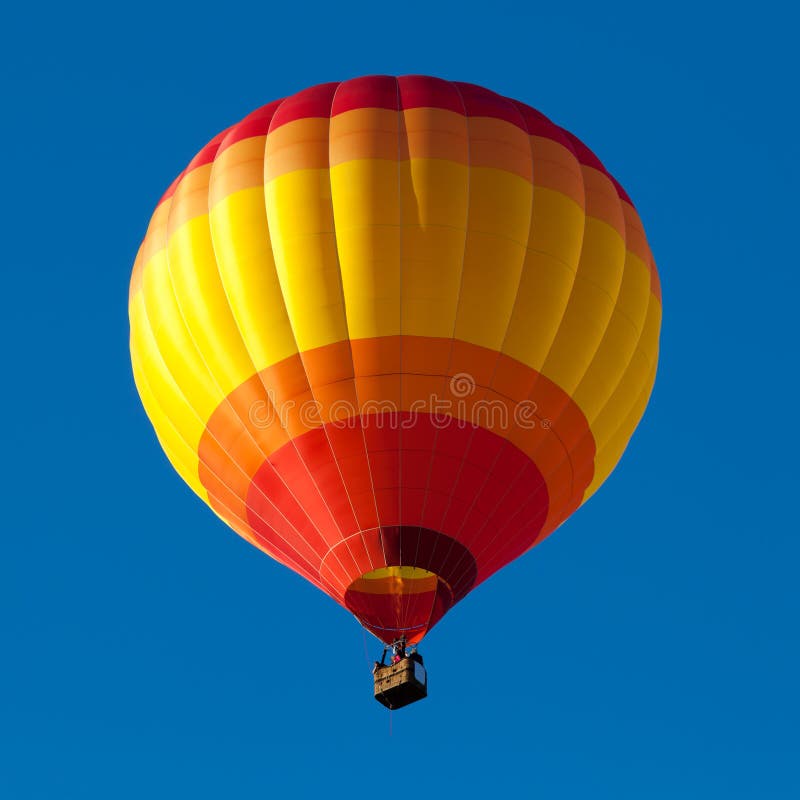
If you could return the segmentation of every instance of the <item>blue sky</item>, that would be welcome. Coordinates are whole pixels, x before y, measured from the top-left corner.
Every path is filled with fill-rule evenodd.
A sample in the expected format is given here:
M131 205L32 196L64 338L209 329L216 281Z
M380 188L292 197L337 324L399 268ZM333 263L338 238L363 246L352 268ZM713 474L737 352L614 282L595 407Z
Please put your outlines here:
M0 52L4 79L3 314L4 515L0 572L0 796L12 798L355 796L413 784L419 797L496 794L548 798L798 797L798 539L794 508L797 485L797 122L795 42L788 4L761 2L745 13L721 3L685 3L455 4L200 4L139 2L122 8L50 5L5 13ZM532 104L585 140L626 187L643 217L662 277L665 311L660 372L650 407L620 466L600 492L546 543L484 584L451 612L424 643L432 696L391 718L370 696L369 663L379 649L336 604L229 532L181 482L160 452L134 391L127 351L127 287L132 261L152 208L169 181L210 137L257 106L312 84L373 73L423 73L477 83Z

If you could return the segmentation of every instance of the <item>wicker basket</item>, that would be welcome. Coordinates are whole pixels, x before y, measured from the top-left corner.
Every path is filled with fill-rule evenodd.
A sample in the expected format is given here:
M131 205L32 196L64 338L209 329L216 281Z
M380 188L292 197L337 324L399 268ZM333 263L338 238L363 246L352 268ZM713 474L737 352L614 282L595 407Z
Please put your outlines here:
M390 709L397 709L427 697L427 677L425 669L420 660L407 657L395 664L385 665L377 664L374 673L374 692L376 700Z

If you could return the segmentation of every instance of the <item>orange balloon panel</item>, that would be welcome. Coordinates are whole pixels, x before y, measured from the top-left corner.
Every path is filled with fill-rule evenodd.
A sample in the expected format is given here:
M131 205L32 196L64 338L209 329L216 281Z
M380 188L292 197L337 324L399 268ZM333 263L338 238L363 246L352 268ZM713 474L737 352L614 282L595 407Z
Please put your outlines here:
M130 294L131 354L137 387L164 451L182 477L234 531L329 594L385 642L402 635L416 642L459 600L490 575L546 537L591 495L616 465L646 406L655 376L661 315L659 280L641 222L626 193L585 145L530 107L477 86L418 76L375 76L317 86L260 108L204 146L159 202L134 265Z

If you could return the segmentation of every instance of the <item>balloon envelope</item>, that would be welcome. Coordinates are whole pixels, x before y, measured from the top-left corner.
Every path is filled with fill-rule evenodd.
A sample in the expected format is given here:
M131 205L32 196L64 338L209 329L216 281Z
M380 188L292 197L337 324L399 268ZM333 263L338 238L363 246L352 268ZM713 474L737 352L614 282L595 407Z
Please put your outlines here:
M658 276L639 217L626 193L585 145L532 108L477 86L418 76L376 76L317 86L264 106L213 139L188 165L157 205L135 263L130 288L131 358L141 399L169 461L196 493L237 533L326 592L385 642L403 634L417 642L451 607L486 578L545 538L595 491L616 465L646 406L656 373L661 306Z

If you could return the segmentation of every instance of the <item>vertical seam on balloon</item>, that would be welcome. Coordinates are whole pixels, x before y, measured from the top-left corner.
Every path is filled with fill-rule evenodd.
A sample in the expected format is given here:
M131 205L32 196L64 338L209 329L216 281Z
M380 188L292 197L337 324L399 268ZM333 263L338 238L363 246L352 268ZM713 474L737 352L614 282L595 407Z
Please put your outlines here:
M458 95L462 105L467 135L467 164L466 211L464 229L464 246L462 252L461 272L459 282L459 287L456 299L455 310L448 360L448 371L452 358L458 321L458 310L462 293L467 247L469 236L469 216L472 161L471 156L471 138L469 134L469 117L464 99L459 87L455 82L449 82ZM417 549L415 557L415 562L419 552L419 543L421 536L421 530L424 520L424 516L430 491L430 481L436 456L436 448L438 444L439 429L436 428L431 449L431 456L418 532ZM427 624L424 630L427 631L434 611L434 605L432 605ZM434 542L430 557L431 562L438 543L438 537ZM447 376L443 376L443 385L446 386Z
M155 346L155 351L163 365L164 373L169 379L183 398L186 406L203 426L204 422L193 406L189 401L180 385L173 374L162 353L148 314L147 306L142 295L142 300L144 320L152 338ZM315 550L299 532L293 524L271 500L262 493L262 495L286 522L290 528L294 530L298 534L298 538L303 541L312 552L316 552ZM199 452L197 452L198 465L202 463L217 479L219 483L231 492L234 496L237 493L204 461L200 457ZM194 450L192 444L188 441L174 424L171 417L162 409L165 417L174 428L180 437L193 452ZM299 551L279 533L275 531L276 535L288 545L297 555L301 560L303 558ZM246 477L248 477L239 464L231 459L231 463ZM256 517L262 521L266 526L274 530L260 514L254 512ZM223 449L221 445L213 434L210 434L214 440ZM155 393L151 387L151 392L158 403ZM146 373L143 373L143 377L149 383ZM246 521L245 522L246 527L251 527ZM220 504L227 508L226 504L222 503Z
M586 215L584 207L583 212L583 227L581 235L580 250L573 275L573 279L569 295L563 309L562 315L555 332L548 346L547 352L542 361L542 370L550 355L554 344L558 337L559 332L574 292L582 254L585 241L585 223ZM538 370L536 379L526 399L533 399L532 395L535 391L538 384L544 376L541 370ZM574 471L569 451L561 442L566 457L560 462L558 466L566 462L569 462L571 473L574 481ZM572 152L578 165L581 178L581 184L584 190L585 197L586 188L583 179L583 173L576 155ZM535 465L536 463L535 455L539 453L542 445L540 444L529 456ZM552 425L549 430L561 441L554 429ZM555 501L556 497L550 496L549 499L551 504ZM533 159L533 146L530 142L531 153ZM561 415L560 413L556 419L560 419ZM551 469L549 475L554 474ZM533 206L531 212L533 215ZM571 395L569 395L570 400L571 402ZM572 147L568 148L572 151Z
M653 390L658 366L654 364L647 372L647 376L637 392L633 400L625 412L622 422L615 428L601 452L606 452L610 444L614 442L618 435L630 427L633 420L635 424L631 428L624 445L611 468L592 492L592 495L611 474L622 456L638 426L638 421L642 418L644 410L637 412L638 407L644 397L646 405ZM586 493L591 488L587 487Z
M398 289L398 348L399 368L398 383L399 390L398 397L398 407L396 417L398 425L398 449L397 453L398 463L397 514L399 527L402 532L403 518L403 431L400 418L400 411L402 407L403 389L403 248L402 244L403 222L402 167L401 163L402 149L402 141L405 125L404 115L402 107L399 79L394 77L397 114L397 161L396 165L397 187L398 231L398 268L399 272ZM402 534L400 540L400 565L403 566Z
M403 253L402 242L403 230L402 155L408 155L408 175L413 191L413 178L411 172L411 161L405 117L399 80L394 78L397 91L398 141L397 163L399 234L398 232L400 278L399 283L399 405L398 412L402 409L403 399L403 379L404 375L403 360ZM400 556L399 560L401 567L408 559L408 554L404 554L404 541L407 537L403 536L403 508L404 494L403 485L404 431L402 414L398 413L398 519ZM411 619L412 607L415 612L419 599L417 595L401 596L400 601L403 608L403 619ZM401 147L405 136L405 148ZM406 542L406 549L410 547L410 542ZM419 535L418 533L417 550L419 546Z
M600 408L589 422L589 431L594 439L594 432L591 426L612 403L629 370L631 365L638 354L642 352L640 348L642 337L647 327L647 320L651 311L654 298L653 292L648 290L648 297L644 320L641 329L637 329L637 341L630 358L624 368L616 385ZM596 450L594 460L595 470L599 456L606 446L629 421L629 415L636 406L646 388L652 374L655 370L655 363L649 372L648 376L623 417L623 422L618 425L602 445L595 438ZM594 473L592 480L583 492L581 503L587 499L587 493L597 473ZM652 271L653 259L650 253L648 268ZM604 482L610 473L610 471L600 482ZM585 433L579 443L584 441L586 435Z
M525 504L526 508L533 496L538 496L542 489L546 490L548 502L548 517L551 511L560 515L560 503L567 501L574 495L574 469L571 457L571 452L565 445L559 436L554 426L551 425L550 431L558 440L564 453L564 458L555 466L545 474L539 468L535 457L541 449L542 444L538 445L532 453L527 454L530 460L539 471L545 481L528 499ZM547 484L547 478L552 476L558 468L565 463L569 463L571 475L570 488L566 491L561 491L556 495L551 495L550 490ZM508 526L509 525L505 525L498 529L495 533L491 540L484 545L479 554L473 556L480 567L480 561L483 555L491 548ZM510 492L510 486L508 490L496 504L490 515L487 515L479 530L471 538L476 541L480 535L485 529L489 522ZM503 349L508 334L509 326L507 327L503 342L501 346L495 366L495 372L489 382L490 389L496 374L496 370L503 355ZM571 299L580 263L580 256L579 256L569 297L564 307L564 313L569 305L569 300ZM493 466L498 462L500 456L509 444L508 440L504 440L504 443L495 460ZM557 338L561 322L548 347L548 355L552 349L552 347ZM535 163L533 156L533 148L530 142L530 133L526 124L525 129L529 136L529 147L533 166ZM531 545L535 544L541 534L546 520L543 520L542 526L533 539ZM536 381L529 394L529 398L536 388L536 384L542 377L541 372L537 377ZM519 536L524 532L520 530L517 537L513 537L505 544L509 544L516 541ZM561 418L565 409L562 410L551 422L556 421ZM519 110L515 103L507 98L503 98L507 100ZM531 208L531 225L533 214L533 202ZM581 251L583 248L584 236L581 240ZM510 327L510 321L513 317L513 308L509 320ZM581 169L581 179L584 176ZM529 230L529 243L530 241L530 228ZM545 356L545 363L548 356ZM584 211L584 221L586 215ZM563 323L563 314L561 321ZM485 486L488 479L484 483Z
M398 519L400 550L400 566L409 559L407 552L411 542L406 543L406 556L404 557L403 515L404 495L403 461L404 457L404 428L401 409L403 405L403 379L404 375L403 358L403 303L404 291L403 280L404 276L402 239L403 233L403 203L402 180L403 176L401 156L408 155L408 175L411 192L414 192L411 158L405 112L399 78L395 78L397 92L398 136L397 166L398 170L398 201L399 227L398 240L400 252L399 311L399 412L397 416L399 445L398 454ZM404 611L404 619L412 619L412 607L415 612L418 601L412 602L410 595L406 600ZM401 146L405 137L405 149ZM416 545L418 550L419 538Z
M165 246L164 250L167 267L167 273L169 280L169 285L183 326L192 344L212 383L219 391L224 398L223 402L227 403L234 415L243 423L245 422L239 415L229 398L223 391L207 362L186 319L182 305L175 287L169 255L169 242L171 238L169 223L169 219L172 213L172 205L167 216L167 223L165 229ZM256 449L264 458L265 462L268 462L278 478L285 485L287 490L305 514L310 523L320 536L323 541L325 539L318 527L303 506L299 502L292 489L288 485L269 460L269 458L264 452L260 445L255 439L244 423L243 427ZM252 485L252 479L243 471L238 463L231 459L232 463L250 480ZM300 537L312 551L314 550L305 539L298 531ZM272 503L261 490L260 487L256 487L261 494ZM207 430L207 422L198 416ZM209 225L209 240L211 237ZM245 506L247 506L246 498L245 500ZM212 254L213 252L213 242L212 244ZM205 219L208 220L207 214ZM267 524L265 520L261 520Z
M576 393L590 368L607 334L609 325L611 321L617 313L617 304L627 268L628 260L627 239L627 231L624 227L622 236L623 246L623 258L622 269L616 295L613 295L595 281L583 275L583 280L600 290L613 302L613 308L608 321L586 369L581 376L572 393ZM590 218L606 225L605 221L595 217ZM617 201L620 205L620 210L622 210L621 201L617 197ZM623 211L623 226L625 224Z
M347 304L344 292L344 284L342 280L342 265L339 256L339 242L336 232L336 209L333 200L333 183L331 178L330 157L330 121L331 117L329 112L328 121L328 182L331 198L331 218L333 222L333 239L334 251L338 268L337 273L339 280L339 294L342 301L345 329L347 333L347 348L350 355L350 364L353 369L353 391L355 395L358 412L358 421L361 432L361 440L364 446L364 456L367 461L367 469L372 496L372 500L375 505L375 517L380 527L380 510L378 506L378 499L375 493L375 482L372 476L372 464L369 457L369 449L367 445L367 437L364 431L364 421L361 412L361 403L358 398L358 382L356 378L355 361L353 357L353 346L350 334L350 325L347 318ZM375 568L365 537L362 532L361 539L370 567ZM331 98L331 113L337 96L344 82L341 82L335 89ZM342 483L349 499L350 492L340 468L339 470L342 479ZM338 462L335 451L329 441L329 445L338 469ZM361 528L358 516L353 506L353 514L357 526ZM381 539L381 550L384 543Z
M647 304L645 308L644 324L639 329L629 317L617 308L620 293L626 277L631 275L631 263L629 257L630 252L627 248L627 241L628 235L626 218L623 211L623 218L625 251L623 267L623 271L617 296L614 300L614 308L592 359L574 389L573 395L577 394L590 371L596 357L607 337L613 321L618 314L623 316L630 321L637 335L633 349L619 376L617 383L608 394L605 400L593 417L591 421L587 418L589 425L589 432L594 436L591 425L611 400L629 368L639 349L639 345L646 326L646 322L652 296L648 285ZM584 441L586 435L585 433L579 443ZM596 448L595 461L599 452ZM623 201L619 198L620 208Z
M328 431L325 424L323 422L321 429L326 439L331 456L336 467L352 512L355 524L360 527L357 514L346 482ZM311 384L305 362L304 353L299 346L295 329L295 325L289 312L284 289L283 284L278 273L278 284L280 289L293 337L297 346L298 354L301 365L304 371L309 389L313 398L314 394L314 389ZM362 542L370 565L372 564L371 557L362 536ZM342 540L345 540L350 537L346 537L338 524L338 520L334 518ZM359 566L348 544L347 550L355 566ZM270 246L273 252L273 260L275 260L274 241L272 234L270 232ZM349 571L344 566L338 556L339 555L335 555L346 575ZM330 182L330 158L327 169ZM328 129L330 132L330 111L329 109L328 124ZM265 143L265 154L264 161L266 165L266 140ZM300 459L300 455L295 443L295 449ZM333 217L332 199L331 197L331 211ZM267 224L269 224L269 216L267 211ZM323 501L327 507L327 502L323 496ZM334 225L334 243L335 241L335 223ZM335 546L329 548L329 553ZM266 138L269 138L269 130ZM264 188L266 193L266 182ZM351 363L352 361L352 351L351 353ZM318 486L318 491L322 494ZM332 97L331 104L334 101ZM338 260L338 251L337 253L337 262ZM277 111L280 107L276 108Z
M544 480L543 484L536 489L530 496L526 502L526 506L533 497L537 497L544 488L547 496L548 507L552 507L556 499L565 494L562 492L555 496L551 495L548 488L546 480L548 476L553 474L552 470L547 474L542 473L537 464L534 456L538 451L540 446L531 454L526 454ZM483 524L473 535L470 540L477 541L497 511L501 506L516 484L516 480L511 484L503 495L496 503L491 513L486 515ZM511 319L513 318L513 313L517 301L516 297L504 336L503 344L498 352L493 373L486 388L491 389L494 378L501 359L503 356L502 348L507 337ZM508 526L503 526L492 538L481 550L478 554L472 554L477 564L480 568L480 561L484 553L488 551L500 537L500 533ZM570 452L554 429L552 433L558 440L564 453L564 458L560 461L558 466L566 462L570 462L570 468L572 468ZM503 443L492 464L492 468L497 464L504 451L509 447L516 447L509 441L503 437ZM478 492L459 529L459 534L462 529L475 503L480 492ZM533 201L532 199L531 210L531 217L529 223L529 241L530 239L530 225L532 225L533 211ZM488 481L490 470L485 479L480 491L481 491ZM567 497L572 495L571 487L567 493ZM463 559L463 553L457 563L460 563ZM453 538L459 541L456 533ZM530 248L526 247L526 253ZM532 157L532 148L530 151ZM519 276L521 281L522 275ZM513 102L509 101L514 106ZM502 98L507 100L509 98ZM531 147L529 142L529 148Z
M615 388L615 393L630 367L635 357L640 354L644 355L646 359L654 370L658 362L650 359L641 348L642 337L647 329L647 324L651 313L655 308L654 303L660 305L659 301L653 293L649 290L644 320L641 329L637 329L638 336L636 346L623 372L619 382ZM592 421L596 421L600 416L613 398L613 393L594 416ZM649 260L652 262L652 255Z
M350 334L345 293L344 292L338 243L337 228L330 162L330 120L337 94L344 82L340 82L333 93L329 115L328 152L328 167L327 171L331 201L331 215L333 223L333 234L334 250L338 267L337 274L346 332L348 350L350 357L353 376L353 388L358 412L358 420L365 456L378 526L380 530L380 511L378 506L371 466L364 428L364 422L358 394L358 384L355 368L352 346L352 339ZM360 533L361 541L371 569L375 568L366 540L357 515L353 506L354 517ZM349 490L340 469L343 484L349 498ZM331 445L331 451L336 459L335 452ZM379 539L383 551L382 539L379 535Z
M500 347L496 354L494 367L485 390L490 391L502 358L502 353L518 299L520 285L524 271L533 222L533 199L534 186L532 177L531 184L531 199L528 220L528 233L517 280L517 287L509 313ZM469 549L459 536L482 491L506 447L506 438L499 449L484 477L484 481L480 488L474 495L471 503L458 530L451 535L451 541L443 563L447 562L452 552L453 542L458 541ZM476 426L473 425L469 438L465 446L460 467L456 476L453 491L455 492L476 433ZM531 162L531 176L534 167L529 135L527 131L527 125L524 125ZM518 109L508 98L502 98L520 117L525 124L525 121ZM445 518L451 507L454 494L451 494L444 515ZM500 505L499 500L486 520L494 516ZM448 372L452 373L452 367L449 363ZM463 553L459 560L463 560Z
M645 326L640 329L635 326L633 326L637 333L637 344L634 350L620 377L619 382L606 401L591 421L587 418L588 429L576 443L574 447L577 448L590 437L594 440L596 446L599 444L594 437L594 432L592 428L592 422L597 419L602 412L613 399L636 354L640 352L639 345ZM627 225L623 212L623 221L626 226L624 230L626 235L623 236L623 241L625 245L625 259L623 265L623 274L621 277L619 287L616 298L612 298L615 304L615 306L609 319L609 321L592 358L588 366L577 385L575 391L578 389L592 365L597 354L607 334L611 322L617 312L616 303L618 302L619 294L627 270L626 265L628 264L627 235ZM545 532L545 536L549 535L552 531L562 523L565 519L560 519L555 522L550 531ZM592 481L584 490L581 495L580 504L584 502L587 497L587 491ZM596 447L596 449L593 461L593 467L597 462L597 458L600 453L601 448ZM542 532L541 532L531 546L541 541ZM648 299L648 309L652 299L653 295L649 292ZM634 405L640 398L641 392L634 401ZM560 419L564 410L555 418ZM623 201L618 198L620 205ZM574 495L574 491L570 494ZM650 258L652 261L652 254ZM590 281L595 285L593 281Z
M596 346L593 351L587 365L574 389L569 393L572 398L589 370L606 335L618 301L619 293L624 277L627 248L625 229L623 227L623 257L622 272L617 289L616 297L611 297L613 305L612 310L603 332L598 341ZM562 325L573 299L576 285L579 279L587 280L586 276L581 276L581 264L583 260L583 252L586 239L586 227L584 222L584 233L581 245L581 254L578 260L575 278L562 318ZM551 358L553 346L559 337L557 332L545 357L542 363L542 373L546 369L548 360ZM624 214L619 197L615 191L614 196L622 214L624 223ZM582 443L585 439L587 435L593 435L590 424L588 430L581 439L578 444ZM572 471L572 481L574 490L575 473L571 461L570 464ZM560 411L555 420L551 420L551 422L559 420L563 415L565 408ZM584 168L592 168L584 165L579 161L582 177ZM584 221L590 216L584 210ZM586 185L584 181L584 190L586 194ZM589 282L596 286L595 282L589 280Z
M546 364L552 353L553 348L562 328L565 317L575 292L577 282L586 239L586 211L585 207L587 187L583 178L583 168L573 150L573 154L578 165L584 194L583 225L581 234L580 249L575 266L572 282L567 300L564 306L560 320L542 361L542 366L527 398L535 400L531 396L544 375L543 372ZM571 476L570 481L570 491L568 497L572 494L572 486L574 482L574 467L572 463L570 451L565 447L566 459L559 463L559 467L565 461L569 462ZM559 440L553 423L561 419L565 408L562 408L561 412L554 418L550 420L551 424L549 429ZM541 445L539 445L531 456L533 461L533 456L540 451ZM571 403L573 401L571 392L568 396ZM555 500L552 496L551 502Z
M649 384L654 375L657 365L657 359L648 372L647 377L628 408L624 413L623 420L606 439L598 449L596 453L595 460L620 431L624 429L629 422L629 417L641 399L643 394L652 392L652 388ZM597 420L613 401L629 370L631 365L638 354L643 353L640 347L642 336L647 327L647 320L653 308L653 301L659 302L651 291L648 296L648 304L644 323L638 339L636 347L614 391L594 417L593 422ZM608 472L597 488L606 480L610 473ZM584 493L585 498L589 487Z
M553 530L565 520L562 503L574 498L574 471L569 450L557 432L556 426L551 425L549 432L557 438L566 457L560 461L558 465L546 473L539 471L546 483L539 487L528 497L523 505L526 509L532 500L543 489L547 492L549 500L548 517L551 510L557 509L556 523ZM547 478L553 475L558 466L569 461L573 476L569 487L552 496L546 482ZM485 545L475 558L478 562L483 554L488 551L501 534L509 525L505 524L497 533L493 539ZM546 520L544 520L542 526L533 538L526 551L539 542L544 531ZM539 451L538 446L529 457L532 463L539 469L533 456ZM507 540L506 545L517 541L521 532ZM591 434L590 429L576 444L583 442L586 436ZM478 533L482 532L488 522L489 518L487 518ZM556 422L560 418L563 411L555 417ZM507 497L508 491L503 498Z
M416 565L419 557L419 549L422 529L430 493L430 483L436 456L436 446L438 441L439 429L435 428L432 442L424 495L419 517L419 522L417 526L417 542L413 564ZM463 109L464 123L467 133L467 195L466 212L464 222L464 246L462 250L462 260L461 279L463 279L463 270L468 232L469 212L469 193L470 147L468 121L466 107L458 87L452 82L448 81L448 86L455 90L459 97ZM453 327L453 337L457 318L458 300L457 295ZM447 376L442 375L442 386L446 385ZM451 336L451 350L453 345L453 340Z
M209 209L209 235L220 285L229 309L233 322L238 334L244 351L247 355L252 367L253 374L258 376L259 381L264 389L264 393L271 407L276 411L269 389L265 384L262 372L257 370L251 354L230 303L230 299L219 265L214 239L213 227L210 220L210 207ZM277 417L280 425L286 431L288 440L291 444L299 462L301 463L324 506L341 537L343 534L338 520L332 512L325 496L322 492L313 474L298 448L294 437L290 436L287 427L283 425L283 415L278 412ZM288 486L270 460L270 456L265 453L261 446L250 433L247 429L251 439L260 453L264 456L264 462L268 462L275 474L289 490L294 498L294 494ZM210 190L214 167L212 163L211 172L209 179L209 190ZM265 206L265 215L264 224L269 228ZM307 516L316 529L316 526L311 518L307 513ZM346 573L345 565L340 563ZM216 163L216 154L213 162ZM296 336L295 338L295 345L297 345ZM276 107L275 112L281 106ZM254 480L256 472L251 480ZM321 534L318 527L317 532ZM302 354L300 357L302 362ZM303 505L298 502L298 505Z

